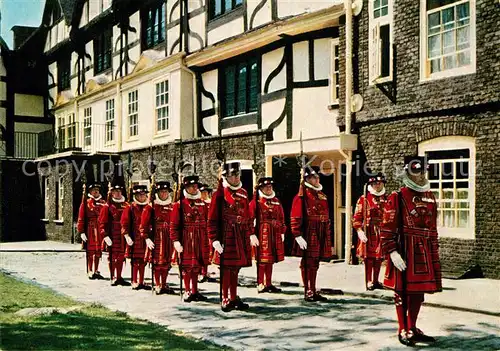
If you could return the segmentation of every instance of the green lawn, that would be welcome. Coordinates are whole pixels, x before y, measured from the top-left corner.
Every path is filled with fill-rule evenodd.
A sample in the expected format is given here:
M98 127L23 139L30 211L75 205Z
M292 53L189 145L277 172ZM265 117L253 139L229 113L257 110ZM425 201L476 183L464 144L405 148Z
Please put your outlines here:
M28 317L15 315L14 312L24 308L33 307L63 307L74 306L82 304L43 288L22 282L0 273L0 350L39 350L43 349L102 350L140 349L145 350L203 350L207 349L214 350L221 349L213 345L197 341L192 338L174 334L160 326L147 322L130 318L125 313L113 312L103 307L95 305L85 305L81 310L65 314L58 313L47 316Z

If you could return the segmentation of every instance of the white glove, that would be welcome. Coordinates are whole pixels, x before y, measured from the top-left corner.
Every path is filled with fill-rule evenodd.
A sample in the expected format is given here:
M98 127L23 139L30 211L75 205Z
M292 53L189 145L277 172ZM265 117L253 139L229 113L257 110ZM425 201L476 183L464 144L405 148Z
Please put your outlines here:
M282 241L284 244L285 240L285 234L281 234Z
M81 233L80 236L83 242L87 242L87 237L85 233Z
M307 243L303 237L301 236L296 237L295 239L298 244L300 248L300 249L305 250L307 249Z
M259 246L259 241L256 235L255 236L254 234L250 236L250 237L251 246L255 246L253 247Z
M178 253L182 253L183 251L183 247L179 241L175 241L174 243L174 247L175 249Z
M106 236L105 238L104 236L104 242L105 242L107 246L112 246L112 240L108 237L110 236Z
M394 251L390 253L390 256L391 260L396 268L400 271L404 271L407 267L404 261L400 255L397 251Z
M224 250L223 249L223 248L219 241L214 241L212 245L215 250L220 254L222 254Z
M153 242L150 238L146 238L146 241L145 239L147 247L151 250L153 250L155 246Z
M359 239L364 243L365 243L369 240L368 239L366 235L363 230L358 230L357 233Z
M134 242L129 235L125 235L125 239L128 245L131 246L135 243Z

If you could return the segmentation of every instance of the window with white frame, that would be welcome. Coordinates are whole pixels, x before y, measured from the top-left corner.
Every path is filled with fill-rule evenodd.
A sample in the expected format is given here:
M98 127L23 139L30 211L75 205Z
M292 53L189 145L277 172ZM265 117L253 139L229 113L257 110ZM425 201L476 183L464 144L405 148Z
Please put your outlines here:
M63 207L64 193L63 176L59 176L56 183L56 220L63 220Z
M75 115L76 114L72 113L68 115L67 120L68 124L67 125L67 146L70 148L75 148L76 146L76 130Z
M129 133L129 137L137 136L138 134L138 90L135 90L128 93L128 113Z
M393 49L392 45L393 41L392 26L393 15L392 10L393 4L393 0L369 0L369 76L370 84L380 83L392 80L393 62Z
M442 236L470 239L474 238L475 198L475 143L473 137L441 137L424 142L419 145L419 154L428 158L429 166L428 177L432 191L438 204L438 230Z
M105 127L106 143L111 143L114 139L114 129L115 107L115 101L114 99L110 99L105 102L106 109L105 112Z
M168 102L169 104L168 88L169 90L168 84L168 80L156 83L156 104L155 102L156 110L157 132L165 131L169 129L169 109Z
M84 109L83 133L84 145L85 146L90 146L92 141L92 110L91 106Z
M422 25L421 32L424 36L421 38L422 52L422 75L424 79L429 78L438 78L471 73L475 72L475 0L422 0Z
M66 145L66 127L65 120L64 116L59 116L57 120L58 121L57 125L58 131L57 137L58 135L58 143L59 149L65 149Z
M330 100L331 98L330 104L338 104L339 100L340 89L339 70L339 42L338 38L332 40L331 45L331 56L330 79Z

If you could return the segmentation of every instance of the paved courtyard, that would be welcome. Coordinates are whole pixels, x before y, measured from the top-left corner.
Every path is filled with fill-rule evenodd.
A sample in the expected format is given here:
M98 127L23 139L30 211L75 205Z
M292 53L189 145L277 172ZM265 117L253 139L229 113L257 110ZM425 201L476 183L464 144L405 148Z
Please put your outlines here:
M0 269L26 281L32 281L80 301L98 303L111 309L125 312L134 317L149 320L174 330L223 345L227 345L237 349L302 350L388 350L407 349L397 342L395 312L392 304L384 300L351 296L330 296L330 302L322 304L318 303L306 304L302 299L302 289L295 287L284 287L284 294L257 294L255 288L249 286L254 282L249 278L241 278L240 296L252 306L248 312L234 311L228 314L221 312L218 303L219 285L214 283L205 283L200 285L202 292L210 298L208 303L183 303L178 296L154 295L147 291L133 291L127 287L110 287L108 281L90 281L85 276L84 253L76 252L48 253L26 252L1 252L0 257ZM500 350L500 325L497 316L424 306L419 319L419 327L431 335L437 336L439 342L431 347L422 347L428 350L441 349ZM178 277L173 271L169 278L174 288L178 288ZM125 278L129 277L130 270L128 264L125 269ZM101 270L108 277L107 269L103 266Z

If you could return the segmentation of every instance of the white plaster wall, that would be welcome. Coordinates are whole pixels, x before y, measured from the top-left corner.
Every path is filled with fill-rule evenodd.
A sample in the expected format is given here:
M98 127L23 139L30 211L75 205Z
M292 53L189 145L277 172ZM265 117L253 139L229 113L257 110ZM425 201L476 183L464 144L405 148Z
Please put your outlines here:
M217 104L218 98L217 90L218 84L218 70L212 70L202 74L202 80L205 90L209 92L214 95L215 100L215 104ZM215 107L211 100L203 95L202 95L201 102L202 106L201 107L202 111L210 109Z
M267 53L262 56L262 90L264 89L265 83L270 74L277 68L283 57L284 52L284 48L280 48L278 49ZM279 73L270 83L268 93L272 92L286 88L286 64L283 68Z
M173 5L174 5L176 1L167 1L166 12L168 17L167 18L167 23L169 23L172 21L174 21L180 18L180 5L178 4L175 9L172 15L172 17L170 20L170 15L172 11ZM189 1L190 3L193 1Z
M44 110L43 97L41 96L22 94L14 94L14 114L16 115L38 117L44 117Z
M262 105L262 128L264 129L268 128L270 124L277 120L281 114L284 108L285 104L285 98L268 102ZM282 123L286 124L286 116Z
M190 12L199 8L205 6L205 0L188 0L188 11Z
M180 129L180 136L184 139L194 138L194 101L193 101L196 97L193 90L193 75L183 70L179 70L180 76L180 89L175 89L180 92L180 98L178 102L179 106L179 110L178 115L180 119L179 123Z
M211 45L221 41L228 38L244 33L244 22L243 17L240 17L226 24L220 26L208 32L208 41L207 45Z
M141 55L141 51L140 44L137 45L129 50L129 58L137 64L139 60ZM136 66L131 63L129 63L129 75L134 69L135 67Z
M329 101L329 87L320 87L316 88L295 89L293 93L293 138L298 138L302 129L304 139L319 137L330 136L339 134L339 129L336 123L336 119L338 111L332 112L328 110Z
M271 0L267 0L264 6L259 10L255 16L252 24L252 28L255 28L271 22L272 21ZM248 24L250 27L250 22L252 14L253 14L255 9L260 2L260 0L247 0L247 4Z
M307 12L313 12L325 8L332 6L336 3L339 3L339 1L331 0L316 0L312 1L300 0L277 0L278 13L278 17L282 18L287 16L294 15L298 15Z
M130 44L135 41L140 39L141 28L140 23L140 11L137 11L129 17L130 19L130 25L131 27L136 29L136 33L129 31L128 34L128 38L129 44Z
M180 26L176 25L167 31L167 46L168 44L167 53L169 57L171 55L170 51L174 43L179 37L180 30ZM173 54L179 52L179 47L180 49L179 43L177 43L174 50Z
M189 37L189 48L190 52L194 52L203 49L205 38L205 29L206 13L204 13L194 17L190 19L189 23L191 32L197 33L202 39L203 43L200 43L200 41L191 35Z
M314 64L315 80L328 79L330 75L331 63L331 55L333 54L331 51L331 38L326 38L322 39L314 40Z
M208 133L212 135L218 135L218 115L214 115L203 119L203 124L204 128L207 132Z
M79 73L78 72L78 65L77 67L78 56L76 52L71 53L71 74L76 76L70 80L70 88L72 93L75 97L77 96L77 92L78 78L75 74Z
M293 44L293 74L295 82L304 81L309 81L309 45L307 41L297 43Z
M230 134L239 133L245 132L258 130L258 125L256 124L250 124L252 125L239 126L241 127L227 128L222 130L222 135L226 135Z

